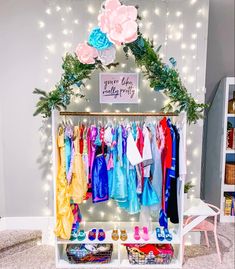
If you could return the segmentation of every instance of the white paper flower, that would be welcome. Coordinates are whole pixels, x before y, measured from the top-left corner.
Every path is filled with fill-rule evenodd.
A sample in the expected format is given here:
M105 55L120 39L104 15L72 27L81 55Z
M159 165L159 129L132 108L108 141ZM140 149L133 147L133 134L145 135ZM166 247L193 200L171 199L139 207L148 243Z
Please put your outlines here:
M109 48L102 50L98 50L98 58L102 63L104 65L108 65L114 62L114 61L116 57L116 50L115 46L110 46Z

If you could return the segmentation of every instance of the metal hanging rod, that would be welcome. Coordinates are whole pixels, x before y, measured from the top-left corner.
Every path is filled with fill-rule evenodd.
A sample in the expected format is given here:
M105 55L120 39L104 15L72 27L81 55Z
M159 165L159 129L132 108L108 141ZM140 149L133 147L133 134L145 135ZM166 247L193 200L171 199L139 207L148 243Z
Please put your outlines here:
M62 111L64 112L60 112L60 116L87 116L85 117L94 116L178 116L179 114L172 112L165 113L163 112L80 112Z

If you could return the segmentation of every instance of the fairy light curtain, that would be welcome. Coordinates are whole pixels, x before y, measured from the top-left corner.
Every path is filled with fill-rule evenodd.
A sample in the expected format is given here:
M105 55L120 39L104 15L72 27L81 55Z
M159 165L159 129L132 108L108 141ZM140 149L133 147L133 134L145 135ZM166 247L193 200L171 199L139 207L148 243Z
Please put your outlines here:
M161 55L165 61L173 55L177 61L177 65L186 86L196 99L200 102L204 102L205 87L205 69L208 15L208 1L201 0L157 1L151 0L145 3L143 9L143 1L139 0L130 0L127 4L139 5L142 11L141 15L144 21L140 23L141 31L145 36L153 39L156 46L162 44ZM43 55L45 62L43 79L46 86L54 84L58 78L56 74L60 71L60 59L57 55L62 55L68 51L72 52L77 43L83 39L97 23L97 17L102 1L81 0L79 1L58 1L50 2L41 10L41 14L38 19L38 27L45 45L44 55ZM79 103L79 110L90 111L96 111L100 110L105 111L159 111L162 106L169 101L164 96L151 91L146 80L140 75L140 80L139 105L101 105L97 102L98 98L98 72L93 75L93 79L86 84L86 95L90 103L76 99L69 109L74 111ZM187 154L188 178L196 185L195 192L191 195L198 195L200 188L201 150L203 122L199 121L197 125L192 125L188 128L187 135L188 156ZM48 173L44 179L45 203L44 211L46 215L52 214L52 186L50 164L48 164ZM121 65L115 69L115 72L140 72L130 57L127 62L123 53L118 51L117 54L117 60ZM84 218L93 217L96 219L105 220L106 216L96 211L103 212L99 207L97 211L88 203L86 206L88 212ZM123 213L110 202L107 202L110 212L115 212L121 220L129 219L129 216ZM46 149L50 155L51 149L51 145L47 143ZM50 123L45 127L50 128ZM132 216L132 220L136 219Z

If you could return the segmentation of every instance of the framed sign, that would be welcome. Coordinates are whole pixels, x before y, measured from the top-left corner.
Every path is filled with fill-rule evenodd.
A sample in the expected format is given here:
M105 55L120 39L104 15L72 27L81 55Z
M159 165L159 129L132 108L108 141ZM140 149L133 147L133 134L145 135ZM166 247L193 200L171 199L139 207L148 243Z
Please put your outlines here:
M138 103L138 73L100 73L99 89L100 95L100 103Z

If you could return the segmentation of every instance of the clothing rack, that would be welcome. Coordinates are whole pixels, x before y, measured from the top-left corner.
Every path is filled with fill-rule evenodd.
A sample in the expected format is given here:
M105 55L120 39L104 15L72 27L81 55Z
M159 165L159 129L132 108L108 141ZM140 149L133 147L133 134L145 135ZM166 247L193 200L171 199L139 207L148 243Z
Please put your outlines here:
M85 225L85 221L82 227L87 231L91 229L95 226L104 228L107 236L103 243L108 244L113 244L116 251L116 253L112 258L111 263L105 264L73 264L69 263L64 252L67 244L79 244L78 240L73 241L60 239L61 238L55 238L55 256L56 268L72 268L76 269L81 268L137 268L182 268L183 258L183 252L182 248L183 242L183 224L184 184L185 179L183 179L180 185L179 190L179 223L172 227L174 230L174 234L172 231L173 238L171 242L176 250L174 258L170 264L144 265L136 265L129 264L127 257L123 253L124 248L123 243L121 240L114 242L111 237L111 233L113 228L113 223L109 222L86 222L86 228ZM52 128L53 162L53 177L54 197L56 197L56 190L57 188L56 184L58 159L57 140L57 136L58 126L63 117L69 116L92 117L126 117L130 116L137 117L177 117L177 120L182 118L184 138L186 136L186 113L179 113L173 112L165 113L161 111L159 112L87 112L65 111L61 111L59 112L54 110L52 113ZM139 224L139 222L126 221L124 222L117 222L116 224L119 228L123 228L132 231L134 226ZM157 240L154 231L148 243L151 244L169 244L167 240L161 241ZM133 244L140 243L134 239L130 231L126 243ZM81 243L92 244L100 243L98 240L91 241L87 238ZM54 222L56 222L56 216L57 208L55 198L54 200ZM184 147L186 152L186 144L185 142ZM141 243L145 243L145 241L141 241Z
M178 116L179 114L174 112L170 112L166 113L162 112L78 112L64 111L59 113L61 117L62 116L92 116L90 117L95 116L170 116Z

